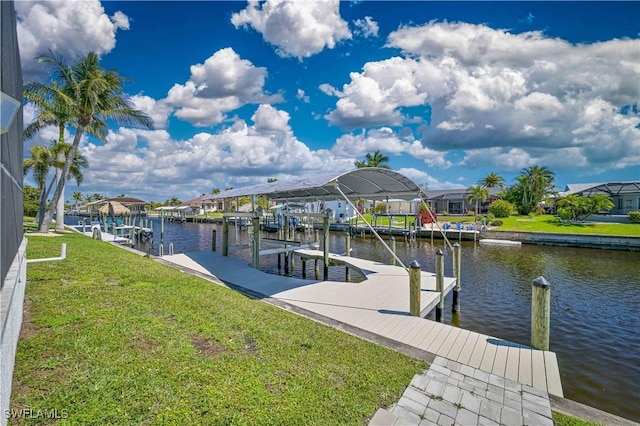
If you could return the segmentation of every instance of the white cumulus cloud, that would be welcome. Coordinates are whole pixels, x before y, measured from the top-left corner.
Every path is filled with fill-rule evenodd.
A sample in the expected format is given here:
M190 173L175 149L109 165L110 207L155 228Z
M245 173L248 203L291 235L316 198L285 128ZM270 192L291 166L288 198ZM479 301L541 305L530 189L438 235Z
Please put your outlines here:
M242 58L231 48L225 48L216 52L202 64L197 64L190 67L191 75L189 80L183 84L175 84L169 91L167 97L163 102L177 110L173 113L179 118L198 126L208 126L218 124L226 118L226 113L236 109L247 103L270 103L282 101L281 95L270 95L263 90L268 71L263 67L257 67L247 60Z
M378 36L379 26L377 22L373 20L370 16L367 16L363 19L358 19L353 22L357 29L355 32L356 34L366 38L369 37L374 37Z
M116 46L116 31L129 29L129 18L123 13L118 11L111 17L106 14L99 0L87 0L85 1L16 1L15 5L17 20L17 31L23 72L25 81L42 78L47 70L37 63L37 57L50 51L68 60L92 51L98 54L108 53Z
M361 72L353 72L340 91L325 86L324 93L338 97L335 107L325 117L332 124L348 130L385 126L397 126L422 120L422 145L438 152L462 150L462 165L481 166L481 159L493 164L508 155L513 157L504 164L515 169L544 161L549 165L560 163L565 168L591 164L596 171L638 164L640 133L640 116L635 108L627 107L640 103L640 66L637 61L640 44L639 39L620 39L577 45L536 32L516 34L482 25L442 22L430 22L423 25L402 27L388 35L387 47L399 49L403 55L364 64ZM540 150L556 149L556 155L545 157ZM571 161L558 162L561 154Z
M246 9L232 15L231 22L236 27L252 27L263 35L265 40L276 47L276 52L283 57L295 57L299 59L311 56L320 52L326 48L333 49L338 42L347 39L351 39L352 35L347 24L341 17L339 12L340 0L297 1L275 0L268 0L264 2L250 1Z

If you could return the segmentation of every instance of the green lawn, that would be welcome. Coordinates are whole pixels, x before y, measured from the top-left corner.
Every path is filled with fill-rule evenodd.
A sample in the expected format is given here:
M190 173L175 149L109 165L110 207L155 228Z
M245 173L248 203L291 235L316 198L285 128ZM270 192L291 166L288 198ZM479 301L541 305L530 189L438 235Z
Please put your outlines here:
M24 316L13 382L12 409L31 408L66 410L69 416L67 423L78 424L360 424L375 413L376 409L396 402L413 376L428 367L425 363L347 334L157 263L150 259L73 233L51 238L28 236L28 257L35 258L59 256L61 242L67 242L67 259L59 262L29 264ZM36 424L37 420L22 419L12 424Z
M502 221L503 225L493 229L497 231L545 232L554 233L581 234L591 234L640 237L640 224L599 223L586 222L582 223L563 223L554 216L548 215L540 215L532 218L525 216L515 216L498 220Z

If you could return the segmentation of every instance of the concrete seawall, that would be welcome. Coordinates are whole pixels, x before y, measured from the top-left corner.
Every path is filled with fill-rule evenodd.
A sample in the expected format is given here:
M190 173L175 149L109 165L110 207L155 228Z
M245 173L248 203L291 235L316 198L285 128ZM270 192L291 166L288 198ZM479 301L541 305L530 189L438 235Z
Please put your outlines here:
M484 231L481 238L497 239L519 241L523 243L530 244L548 245L578 247L609 249L636 251L640 251L640 237L624 236L591 235L585 234L560 234L554 233L532 232L500 231Z

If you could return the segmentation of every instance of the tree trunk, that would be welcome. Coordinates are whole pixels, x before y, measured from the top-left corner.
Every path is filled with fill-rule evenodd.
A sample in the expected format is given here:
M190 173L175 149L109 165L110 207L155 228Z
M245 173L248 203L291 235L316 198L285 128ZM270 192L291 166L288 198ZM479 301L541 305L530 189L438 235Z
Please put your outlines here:
M66 179L69 174L70 167L75 157L84 130L84 126L78 126L72 145L67 157L59 180L48 210L40 227L40 232L47 233L52 220L57 208L57 204L61 197L66 183Z
M62 193L59 199L57 204L56 219L56 224L55 231L64 231L64 186L62 189ZM57 160L60 161L65 160L64 153L61 149L57 156ZM56 168L56 182L60 183L61 170Z
M40 192L40 199L38 213L38 227L40 230L43 220L44 220L46 204L46 190L45 186L42 186Z

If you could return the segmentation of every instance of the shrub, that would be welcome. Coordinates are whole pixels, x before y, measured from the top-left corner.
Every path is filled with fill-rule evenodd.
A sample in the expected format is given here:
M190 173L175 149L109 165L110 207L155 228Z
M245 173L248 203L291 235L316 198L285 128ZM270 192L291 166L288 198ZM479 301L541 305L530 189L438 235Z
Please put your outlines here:
M629 218L632 223L640 223L640 211L632 211L628 213L629 217Z
M488 224L491 226L501 226L503 225L503 221L499 220L495 220L491 222Z
M37 201L24 201L23 205L24 211L24 216L34 217L38 214L39 204Z
M469 216L475 216L475 212L471 210L467 210L466 215Z
M496 200L490 205L489 210L490 214L497 218L505 218L510 216L515 213L515 207L509 202L505 200Z
M385 214L387 211L387 205L384 203L377 203L375 206L375 211L373 211L377 214Z

